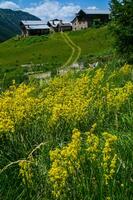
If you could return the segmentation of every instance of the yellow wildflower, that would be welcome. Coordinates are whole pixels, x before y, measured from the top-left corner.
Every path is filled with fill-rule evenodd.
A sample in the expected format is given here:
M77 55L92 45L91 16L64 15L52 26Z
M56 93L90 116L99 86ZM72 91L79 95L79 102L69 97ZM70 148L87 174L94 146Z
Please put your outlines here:
M12 132L12 134L15 130L15 126L22 122L23 120L27 120L26 121L32 117L34 117L34 114L37 114L40 107L40 105L41 99L37 99L34 97L33 97L30 95L33 90L34 92L34 88L26 85L24 84L22 84L18 87L14 86L16 85L14 84L6 91L0 96L0 133L5 133ZM38 106L39 109L37 109Z
M104 76L104 70L100 68L101 69L96 70L96 73L92 80L92 85L96 86L99 82L100 84L101 79L102 80Z
M58 199L62 193L66 185L67 179L69 176L70 175L75 173L78 168L79 170L80 164L79 157L81 139L80 136L80 132L76 129L74 130L73 131L72 140L67 146L62 148L63 149L57 149L53 151L50 151L50 158L52 162L52 165L49 171L49 176L50 182L52 186L53 190L52 192L55 198Z
M103 160L102 164L104 172L104 176L105 184L107 185L109 180L112 179L115 172L116 165L117 159L117 155L115 154L112 158L113 148L113 144L116 140L117 142L117 136L113 135L109 134L111 133L104 132L103 135L103 136L105 140L105 144L103 150Z
M63 88L58 89L52 93L50 90L47 95L47 96L44 101L45 104L51 114L51 119L50 117L49 124L51 125L56 124L58 120L63 119L64 119L68 122L79 121L84 119L88 112L87 107L88 109L88 106L92 100L92 98L88 90L88 84L89 80L87 76L83 76L82 78L76 80L71 83L67 83ZM50 88L51 90L51 86L53 91L53 87L50 84Z
M120 68L119 72L123 73L124 75L128 75L130 72L131 74L132 66L128 64L125 64L124 66Z
M30 161L22 160L24 161L20 161L19 164L20 170L19 171L19 175L22 176L22 180L24 184L29 186L32 185L32 175L33 177L31 167L31 162Z
M88 148L86 149L89 154L90 158L93 160L95 160L97 156L97 154L99 150L98 151L99 142L99 138L93 133L95 129L97 124L95 124L97 123L93 124L91 130L90 128L90 132L86 133L88 134L87 141L86 139Z
M130 81L126 83L124 87L120 88L117 88L113 89L108 93L107 94L107 105L109 109L114 109L118 110L123 103L125 103L125 101L127 101L130 95L133 94L133 83Z

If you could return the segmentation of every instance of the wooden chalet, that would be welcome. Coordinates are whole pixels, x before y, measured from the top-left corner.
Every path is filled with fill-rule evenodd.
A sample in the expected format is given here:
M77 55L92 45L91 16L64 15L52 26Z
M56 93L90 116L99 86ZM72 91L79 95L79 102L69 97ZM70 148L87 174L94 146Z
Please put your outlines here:
M71 31L72 29L72 24L68 22L62 22L64 21L57 19L52 20L48 21L47 25L49 26L52 31L59 32L64 31L62 32L67 31Z
M89 10L85 12L86 11L80 10L76 15L76 17L72 20L72 24L73 30L78 30L85 29L89 27L95 26L99 26L105 24L109 21L110 15L111 14L107 11L99 11L101 10L89 11Z
M40 20L41 21L37 20L39 21L22 21L20 22L20 26L22 33L23 36L40 35L48 34L50 33L50 29L48 25L42 21Z

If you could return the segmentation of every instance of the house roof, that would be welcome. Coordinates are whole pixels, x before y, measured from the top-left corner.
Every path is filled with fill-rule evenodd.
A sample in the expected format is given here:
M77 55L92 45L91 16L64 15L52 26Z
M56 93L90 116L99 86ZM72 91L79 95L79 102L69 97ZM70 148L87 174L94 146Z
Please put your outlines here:
M73 25L69 22L62 22L64 21L57 19L53 19L55 20L50 20L49 22L51 26L56 28L57 27L59 26L57 25L64 27L62 26L66 27L71 26Z
M54 20L50 20L49 23L50 23L52 27L57 27L57 26L60 22L60 20L56 19L52 19Z
M37 20L39 21L23 21L25 20L21 21L22 25L23 23L25 27L29 30L30 29L35 29L33 30L38 29L49 29L49 27L45 22L40 20L41 21Z
M25 25L39 25L46 24L46 23L40 20L36 21L22 20L21 22Z
M109 16L110 12L109 10L101 10L97 9L93 10L85 9L86 10L82 10L88 15L89 14L95 14L93 15L98 14L104 14L102 15L107 14L108 14Z
M39 29L37 30L42 29L50 29L48 25L31 25L26 27L28 28L26 29L35 29L33 30Z

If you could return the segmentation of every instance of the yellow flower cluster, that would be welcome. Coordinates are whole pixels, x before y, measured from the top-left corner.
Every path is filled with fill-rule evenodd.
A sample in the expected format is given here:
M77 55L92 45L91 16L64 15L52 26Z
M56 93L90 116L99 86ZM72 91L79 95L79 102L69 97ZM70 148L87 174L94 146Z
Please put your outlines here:
M117 142L117 136L111 134L106 132L105 133L104 131L103 136L105 140L105 144L103 150L103 162L102 164L104 172L104 176L105 184L108 185L109 180L112 179L113 176L115 172L116 164L117 160L117 156L115 153L113 156L113 145L116 140Z
M55 199L58 199L62 197L66 190L68 177L71 175L72 176L76 175L77 177L76 171L80 168L81 164L84 165L85 159L88 155L90 159L93 164L95 163L96 167L100 169L103 173L102 177L104 180L105 185L108 185L109 181L112 180L116 170L116 166L118 158L116 153L114 151L113 145L117 140L117 136L111 134L107 132L103 132L104 146L103 144L103 140L99 137L94 134L95 129L96 127L96 123L95 123L87 134L86 143L84 143L85 141L81 144L82 140L81 139L80 132L76 129L73 131L72 140L69 144L61 149L58 148L53 151L50 151L50 160L53 162L49 171L49 180L52 187L52 192Z
M68 81L65 86L59 89L57 88L56 92L54 91L53 93L53 87L52 89L52 93L49 87L49 93L48 91L47 96L44 101L45 104L51 114L51 118L50 118L49 122L51 125L55 123L61 118L66 120L67 121L71 122L75 121L79 121L85 117L88 111L87 109L89 104L92 100L92 98L88 90L89 89L88 84L89 79L88 78L87 76L83 76L83 77L73 81L73 83L71 80L71 85Z
M100 83L102 80L104 76L104 69L100 68L101 69L96 70L96 74L94 76L92 80L92 85L96 86L96 85L100 84Z
M57 77L50 81L40 93L38 99L31 94L35 91L35 88L24 84L21 84L18 88L14 84L5 92L0 96L0 136L6 133L13 133L18 125L26 121L36 116L38 120L44 114L44 110L49 112L46 115L49 128L50 128L57 124L61 121L65 121L74 127L76 127L77 123L87 122L89 116L93 116L96 111L101 118L101 122L105 116L105 111L106 105L109 111L118 111L125 102L129 100L129 98L133 93L133 85L131 81L126 82L126 84L122 87L116 87L109 84L108 82L105 86L103 83L103 79L106 71L104 67L103 69L98 69L95 71L93 71L93 76L86 73L83 74L78 78L73 77L73 74L69 74L62 77ZM120 69L126 73L130 70L130 65L125 65ZM112 74L116 74L113 71Z
M61 149L57 149L53 151L50 151L50 160L52 161L52 165L49 171L49 179L52 186L53 190L52 192L54 197L57 199L61 196L66 185L67 179L70 176L68 175L72 175L76 173L77 169L79 169L80 165L79 152L80 152L81 140L80 132L76 129L73 130L72 140L69 144Z
M0 114L0 133L5 132L3 133L9 132L9 131L13 133L15 129L15 124L9 115L8 112L4 111L1 111Z
M114 79L114 81L116 77L117 78L121 77L121 75L123 76L127 75L131 75L132 70L132 66L128 64L126 64L119 69L120 70L115 70L109 75L108 80L109 81Z
M19 162L19 168L20 166L19 174L22 178L23 183L29 187L31 184L32 186L32 175L33 177L31 167L31 161L25 160L23 160Z
M95 123L87 134L88 135L86 141L87 146L86 150L88 155L91 160L92 163L96 161L98 162L96 163L98 168L103 170L103 174L105 185L108 185L109 179L110 181L113 177L115 173L116 166L118 158L117 154L115 153L114 152L113 144L117 141L117 136L111 134L107 132L105 132L102 134L104 141L104 147L103 144L103 140L99 137L94 134L94 131L96 127L96 123Z
M133 83L130 81L128 82L123 86L125 87L119 88L115 88L111 90L111 91L107 93L107 103L108 109L113 109L118 110L122 104L124 104L125 101L127 101L130 95L133 94Z
M22 84L18 87L14 86L16 85L14 84L5 92L0 96L0 133L4 133L13 132L15 131L15 126L20 123L23 121L21 120L29 120L27 119L33 116L34 116L34 109L40 102L41 101L31 96L30 95L33 90L34 92L34 88L33 87Z
M88 145L87 152L89 153L89 157L93 160L95 160L97 156L97 154L99 151L99 137L97 136L93 133L95 129L96 125L97 124L94 124L91 129L90 132L86 133L88 134L87 141L87 147Z
M119 72L125 75L126 75L130 74L132 70L132 66L128 64L126 64L121 68L120 68Z

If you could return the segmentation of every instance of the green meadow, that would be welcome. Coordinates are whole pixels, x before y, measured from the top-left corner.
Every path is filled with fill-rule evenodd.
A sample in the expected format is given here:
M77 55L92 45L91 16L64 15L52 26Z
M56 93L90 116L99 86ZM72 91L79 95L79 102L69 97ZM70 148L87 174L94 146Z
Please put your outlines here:
M80 31L72 32L69 33L70 38L77 44L81 47L82 51L81 56L94 55L98 55L106 53L111 51L112 49L112 45L113 39L108 30L107 27L103 27L101 28L92 28Z
M55 34L46 36L34 36L20 39L16 38L11 39L5 42L0 44L0 81L1 87L9 86L14 78L18 84L24 80L28 80L27 73L32 71L37 72L41 71L42 72L51 71L61 67L65 64L71 55L72 50L64 40L64 39L60 33ZM81 48L81 54L79 60L83 60L87 62L91 61L96 60L97 56L109 54L109 56L112 52L112 38L108 32L107 27L103 27L99 29L88 29L76 32L67 33L71 40ZM32 67L23 67L20 65L25 65L27 64L32 64ZM43 66L38 66L38 64L43 64Z

